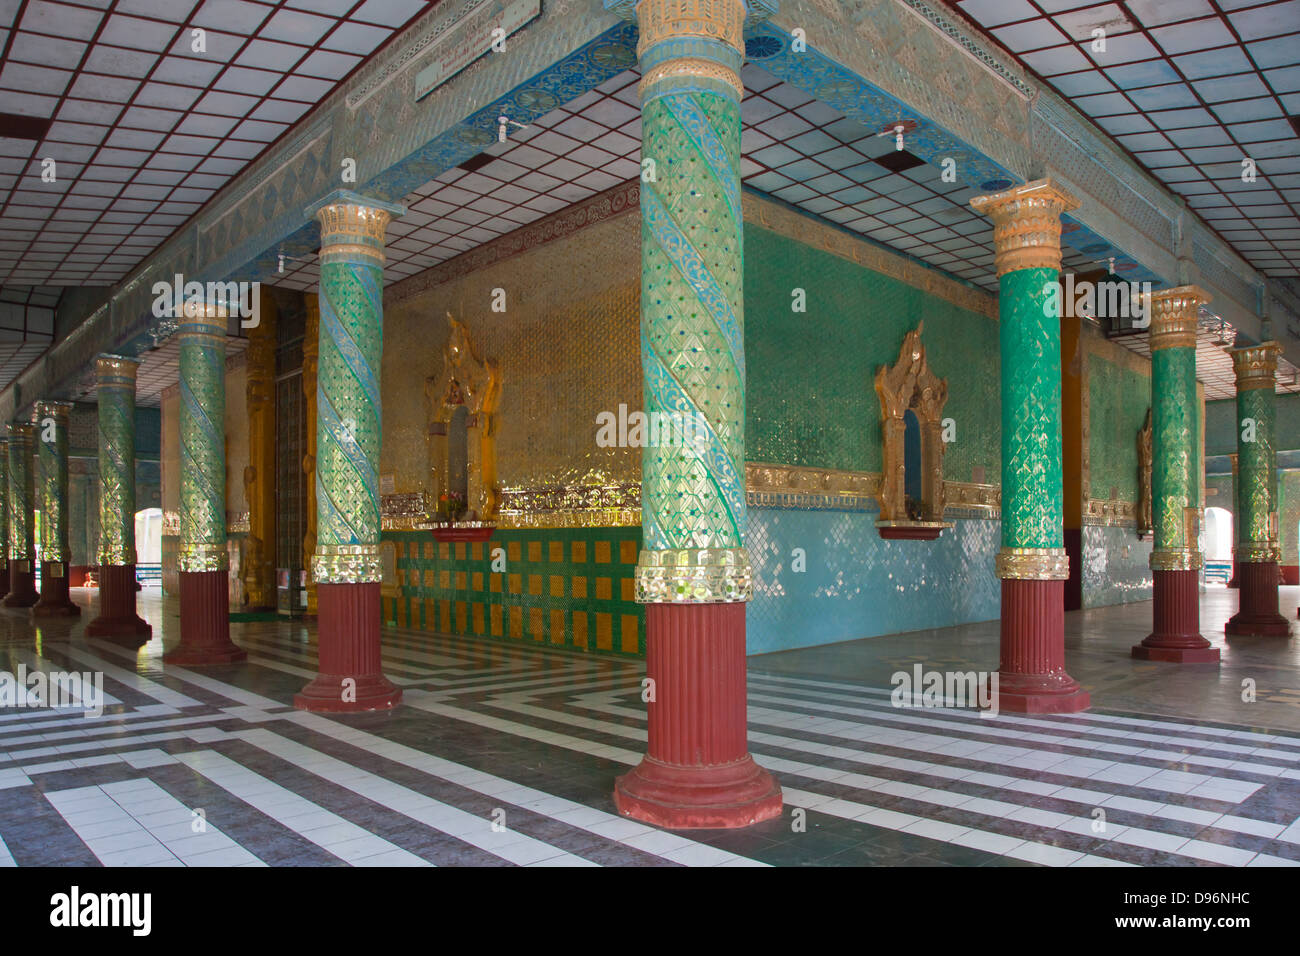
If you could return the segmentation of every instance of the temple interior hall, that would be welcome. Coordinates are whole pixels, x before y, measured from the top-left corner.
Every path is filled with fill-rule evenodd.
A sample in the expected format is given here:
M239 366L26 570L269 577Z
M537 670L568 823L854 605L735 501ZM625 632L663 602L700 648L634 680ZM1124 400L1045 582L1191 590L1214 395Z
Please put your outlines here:
M0 0L0 867L483 866L1263 867L1300 865L1300 0Z

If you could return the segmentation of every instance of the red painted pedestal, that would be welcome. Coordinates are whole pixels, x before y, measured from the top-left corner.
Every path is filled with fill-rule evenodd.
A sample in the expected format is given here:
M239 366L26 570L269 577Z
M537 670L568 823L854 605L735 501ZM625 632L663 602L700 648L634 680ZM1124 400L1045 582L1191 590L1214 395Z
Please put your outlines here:
M294 699L295 708L316 712L345 712L392 709L401 702L402 692L382 674L380 628L381 614L379 582L357 584L317 584L319 657L318 674Z
M69 580L67 576L67 565L61 562L49 562L43 561L41 567L41 580L40 599L32 608L33 615L39 617L80 616L81 608L69 600Z
M9 590L2 603L6 607L30 607L38 602L39 596L36 591L34 581L35 577L31 562L27 560L15 560L10 562L9 569Z
M246 660L247 653L232 643L229 634L228 573L222 570L199 572L179 572L181 622L181 639L179 645L163 657L164 663L184 667L198 667L231 663Z
M85 633L89 636L123 640L138 646L148 641L152 633L151 627L136 614L135 565L120 566L104 565L99 568L100 615L87 625Z
M1001 590L1001 658L999 666L998 706L1001 710L1018 713L1072 713L1086 710L1090 704L1090 694L1065 672L1064 649L1064 580L1003 579Z
M742 827L781 815L782 793L772 776L756 764L747 749L745 629L745 603L725 604L646 605L647 675L654 683L655 700L648 703L648 753L636 768L616 780L614 797L619 813L669 829Z
M1239 589L1239 611L1226 624L1225 630L1228 635L1288 636L1290 623L1278 612L1278 568L1276 562L1242 562L1238 565Z
M1144 660L1189 663L1217 663L1220 659L1220 650L1212 646L1199 632L1199 572L1195 570L1153 570L1153 632L1139 644L1132 648L1132 657Z

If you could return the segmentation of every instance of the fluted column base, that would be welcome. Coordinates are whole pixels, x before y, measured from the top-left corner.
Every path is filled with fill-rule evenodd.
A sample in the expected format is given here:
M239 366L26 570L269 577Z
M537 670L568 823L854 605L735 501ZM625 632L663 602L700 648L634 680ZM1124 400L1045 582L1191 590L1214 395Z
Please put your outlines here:
M402 690L388 680L382 672L380 628L381 616L380 583L371 582L354 584L319 584L318 589L319 626L318 631L319 656L318 675L294 697L294 708L315 712L348 712L393 709L401 702Z
M647 675L653 682L654 699L648 703L648 753L636 768L616 780L614 799L620 814L669 829L742 827L781 816L782 796L778 784L747 752L745 603L646 605Z
M9 590L2 603L6 607L17 607L24 608L33 606L40 599L35 587L35 574L30 560L16 560L10 562L9 573Z
M179 572L181 641L178 646L163 656L164 663L184 667L198 667L233 663L245 660L248 654L231 642L229 634L229 610L228 573L223 570L198 572Z
M1187 663L1218 663L1221 652L1199 633L1199 571L1194 570L1153 570L1153 632L1131 651L1133 657L1141 660Z
M152 636L152 627L136 614L136 588L135 565L101 565L99 570L100 615L88 624L85 632L87 636L106 638L139 646L147 642Z
M1031 580L1005 578L1001 586L1001 655L999 667L998 705L1000 710L1017 713L1072 713L1084 711L1090 706L1090 694L1065 672L1064 649L1064 580Z
M1240 583L1239 611L1226 623L1225 630L1228 635L1240 636L1249 635L1286 637L1290 632L1290 624L1278 611L1278 567L1276 562L1241 562L1238 567Z
M70 600L69 591L69 580L67 576L67 565L62 562L41 561L41 578L40 599L32 608L33 615L38 617L77 616L81 615L81 608Z

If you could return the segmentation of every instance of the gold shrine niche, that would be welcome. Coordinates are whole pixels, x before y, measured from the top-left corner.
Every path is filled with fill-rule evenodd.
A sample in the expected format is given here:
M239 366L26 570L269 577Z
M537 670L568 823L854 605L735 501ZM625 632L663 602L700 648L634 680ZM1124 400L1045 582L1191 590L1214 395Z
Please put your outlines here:
M495 441L501 385L499 366L493 359L481 359L465 325L446 313L450 328L448 340L443 350L443 370L425 381L425 394L430 404L427 430L429 485L429 518L435 525L488 526L496 520L501 496L497 481Z
M928 367L925 348L921 343L922 321L916 329L906 334L896 364L878 368L874 382L880 405L882 445L882 477L879 497L881 515L876 523L882 538L933 540L953 524L943 521L944 503L942 412L948 396L946 380L938 378ZM905 443L906 413L910 410L915 415L920 433L920 499L908 498Z

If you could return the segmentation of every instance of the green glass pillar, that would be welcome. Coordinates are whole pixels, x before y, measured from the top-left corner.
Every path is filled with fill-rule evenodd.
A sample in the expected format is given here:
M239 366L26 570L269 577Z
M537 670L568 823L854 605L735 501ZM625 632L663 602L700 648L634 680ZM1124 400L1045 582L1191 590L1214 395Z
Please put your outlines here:
M37 503L42 515L40 556L41 564L40 600L33 607L33 613L39 616L78 616L81 608L70 601L68 573L69 552L68 543L68 425L71 403L55 401L36 402L33 417L37 454Z
M401 691L382 673L380 627L381 622L380 497L378 475L382 430L380 375L382 350L384 235L391 217L405 213L405 208L340 190L307 212L319 222L321 235L317 388L316 476L317 542L310 572L318 590L319 656L317 676L295 696L295 707L315 711L350 711L394 708L401 700Z
M87 633L95 636L121 638L137 642L150 636L152 628L136 615L135 478L135 398L138 360L124 356L107 354L99 356L96 363L98 415L99 532L96 558L99 568L100 615L87 626Z
M225 406L225 345L227 313L224 307L193 300L184 304L177 331L180 352L179 413L181 490L178 560L180 595L180 644L164 656L165 663L188 667L223 664L246 659L246 653L230 641L225 482L226 478L224 414Z
M635 575L637 600L646 605L647 673L657 690L648 707L648 742L646 759L615 783L615 801L621 813L666 827L739 827L780 815L783 797L774 779L748 755L745 683L745 605L752 596L751 567L746 549L744 296L740 158L743 38L745 18L770 15L776 4L721 0L606 0L606 6L638 21L642 137L641 230L641 357L645 414L662 424L657 445L642 449L642 546Z
M1066 673L1064 654L1064 583L1070 567L1064 546L1061 411L1061 362L1059 290L1061 215L1078 207L1078 200L1048 178L991 195L974 198L970 205L993 219L999 294L1001 385L1001 453L1002 547L996 559L996 574L1002 579L1001 648L997 692L1001 710L1046 714L1086 710L1090 696Z
M1236 496L1237 545L1234 551L1240 600L1238 613L1228 620L1225 630L1228 635L1288 636L1290 623L1278 611L1278 594L1280 554L1275 432L1275 378L1280 345L1272 341L1232 350L1237 386L1237 418L1238 442Z
M1152 499L1154 546L1149 561L1153 574L1153 632L1130 651L1137 659L1197 663L1218 662L1221 652L1199 633L1200 574L1204 564L1199 540L1201 523L1199 413L1196 377L1196 333L1200 306L1210 301L1209 295L1196 286L1181 286L1152 294L1149 304L1149 331L1152 360Z
M8 502L9 498L8 437L0 438L0 595L7 595L9 591L9 519Z
M9 427L8 461L8 533L10 585L3 604L8 607L32 607L39 598L35 589L35 562L33 496L33 428L30 422L12 422Z

